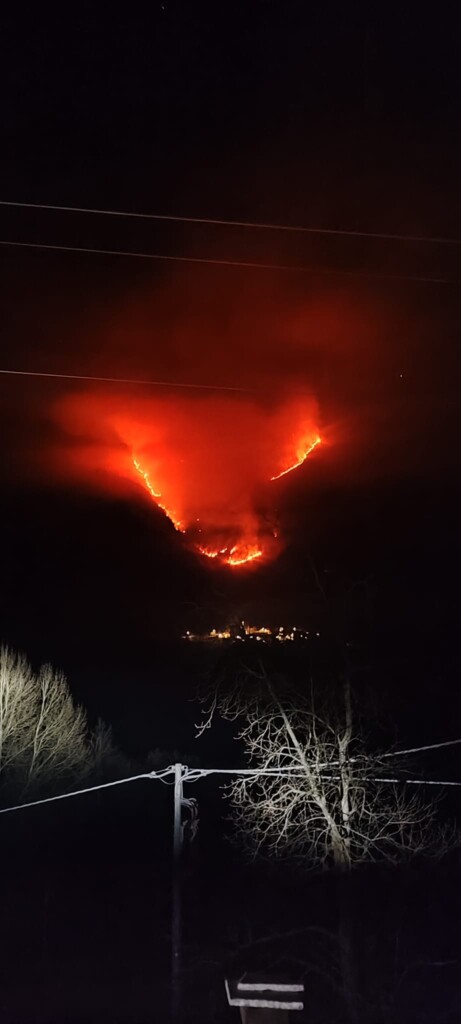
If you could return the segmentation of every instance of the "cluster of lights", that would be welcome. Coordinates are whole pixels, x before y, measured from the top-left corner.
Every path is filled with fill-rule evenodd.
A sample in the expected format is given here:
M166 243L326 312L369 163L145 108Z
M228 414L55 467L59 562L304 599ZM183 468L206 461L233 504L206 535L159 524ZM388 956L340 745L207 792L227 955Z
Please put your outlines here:
M188 631L183 635L183 640L195 642L205 642L234 641L241 642L256 641L265 643L275 641L282 643L309 640L314 637L320 637L319 633L293 627L291 631L287 630L282 626L276 629L265 626L259 627L247 625L243 621L236 632L228 627L221 630L214 628L208 633L202 634L195 634Z

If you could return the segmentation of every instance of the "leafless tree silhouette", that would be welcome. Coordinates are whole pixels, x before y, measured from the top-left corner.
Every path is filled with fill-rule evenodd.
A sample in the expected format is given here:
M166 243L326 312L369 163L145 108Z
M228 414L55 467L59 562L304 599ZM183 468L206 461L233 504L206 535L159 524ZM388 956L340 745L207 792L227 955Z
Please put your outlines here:
M350 893L345 876L354 865L377 860L396 862L417 854L438 856L460 841L456 830L437 824L436 805L405 785L405 774L393 765L391 773L385 754L370 753L354 718L350 679L346 674L322 696L316 694L312 683L303 694L278 680L270 679L261 664L259 670L245 670L224 690L215 690L205 705L199 733L211 726L215 714L239 724L238 736L245 748L249 774L234 777L227 789L236 837L252 855L264 854L274 858L288 857L307 869L333 867L339 872L337 945L344 998L349 1020L356 1023L360 1016L358 969ZM398 778L400 773L403 781L385 782L390 776Z
M69 778L82 777L92 769L96 758L100 762L102 735L100 731L95 743L90 736L85 712L74 703L64 676L47 664L35 674L24 656L2 647L0 651L0 780L16 789L26 791L39 785L54 786ZM107 753L107 736L104 737L104 748Z
M228 790L236 832L250 851L267 853L275 857L290 856L310 868L330 865L342 870L364 861L384 859L395 861L420 852L433 853L446 848L452 833L436 825L436 804L411 791L403 782L390 783L383 780L395 774L395 763L391 772L385 756L367 751L359 730L354 725L350 680L346 677L341 683L334 706L319 702L312 684L303 696L284 687L280 693L261 665L259 672L246 673L223 693L216 691L205 707L199 733L209 726L215 714L240 723L238 738L243 741L251 774L235 777Z

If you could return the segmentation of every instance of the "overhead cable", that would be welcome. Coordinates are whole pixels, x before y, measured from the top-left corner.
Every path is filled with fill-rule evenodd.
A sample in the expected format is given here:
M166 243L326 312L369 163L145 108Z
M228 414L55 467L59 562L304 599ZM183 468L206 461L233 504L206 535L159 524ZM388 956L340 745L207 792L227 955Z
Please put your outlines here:
M456 280L443 277L416 275L388 274L364 270L349 270L288 264L266 263L262 262L173 255L124 250L89 247L82 247L45 243L28 242L5 239L0 239L0 246L41 250L72 252L83 254L107 255L130 258L191 264L278 271L307 274L320 276L361 277L374 280L382 280L438 284L457 284Z
M388 758L396 757L418 752L442 748L459 744L461 744L461 738L452 740L411 748L405 750L388 752L380 756Z
M164 387L168 388L195 389L232 392L248 393L250 389L229 386L198 383L197 384L180 382L155 380L135 379L59 373L21 370L4 368L0 368L0 375L35 377L57 379L62 379L101 382L131 385L142 385Z
M144 779L152 779L164 782L170 776L175 774L175 766L170 766L160 771L145 773L74 791L0 809L0 814L5 814L63 800ZM200 769L190 769L183 764L185 771L181 781L192 783L211 775L251 776L255 778L264 776L275 777L305 777L305 770L301 769L262 770L242 769L222 769L218 768ZM424 785L448 787L461 787L461 780L446 780L386 777L369 778L372 782L411 785Z
M64 800L70 798L105 789L144 779L158 778L162 781L164 776L170 773L173 769L168 768L161 772L153 772L140 774L77 790L69 793L65 793L0 809L0 814L2 814L50 803L60 800Z
M39 203L32 203L0 200L0 206L13 208L30 209L53 211L168 222L228 227L234 228L331 236L357 237L388 241L396 241L461 246L461 239L444 237L370 231L351 229L318 227L247 221L221 218L213 218L114 210Z

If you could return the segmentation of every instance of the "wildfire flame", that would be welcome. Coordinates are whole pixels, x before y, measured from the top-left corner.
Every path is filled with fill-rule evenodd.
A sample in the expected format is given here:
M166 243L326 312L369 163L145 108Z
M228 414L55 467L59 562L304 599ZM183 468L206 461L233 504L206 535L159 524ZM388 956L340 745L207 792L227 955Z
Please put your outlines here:
M64 397L55 407L58 421L70 435L85 438L84 443L65 446L56 461L58 472L77 474L94 486L122 486L120 478L135 481L185 538L187 545L216 565L234 567L257 565L276 556L278 529L274 515L271 483L298 469L321 442L318 431L318 410L314 400L291 400L270 409L260 407L256 401L221 397L189 400L185 398L145 399L81 393Z
M263 548L258 543L241 541L231 547L213 548L196 544L196 549L204 556L210 559L218 559L225 564L234 567L243 565L262 558L264 554ZM150 496L169 519L177 531L185 533L186 528L176 515L159 500L162 496L161 492L155 490L148 472L144 469L137 458L133 457L132 461L137 474L141 477ZM296 451L297 461L279 473L271 477L271 481L277 480L298 468L303 464L311 453L321 442L321 438L318 434L314 439L307 442L303 441Z
M225 555L228 551L228 548L226 547L219 549L212 549L208 548L198 545L198 549L201 554L208 558L213 559L221 555Z
M161 497L161 493L155 491L151 483L149 476L147 472L143 470L139 462L136 458L133 458L133 464L140 476L144 479L147 489L154 500L155 500Z
M263 550L257 547L257 545L236 545L229 551L229 556L225 559L227 564L231 566L239 566L263 557Z
M162 497L161 492L155 491L150 479L148 472L144 470L137 459L133 456L133 464L137 472L142 478L149 493L152 498L158 506L172 523L175 529L179 532L185 532L182 524L180 520L176 518L172 511L166 507L163 503L158 500Z
M277 480L298 468L302 465L311 453L321 442L321 437L317 435L313 441L307 443L307 447L303 443L298 449L296 453L297 457L297 461L279 473L271 477L271 481Z
M264 551L256 544L247 544L243 543L234 545L232 548L212 549L199 546L198 549L201 554L211 559L219 558L226 564L230 566L239 566L263 557Z
M212 548L201 545L196 545L197 550L204 556L210 559L217 559L230 566L234 567L243 565L263 557L264 551L257 543L250 544L242 542L231 547ZM157 492L152 483L148 472L143 469L138 459L133 457L133 464L137 472L142 479L151 497L170 520L177 531L185 532L184 526L165 505L160 502L161 492ZM277 480L301 466L311 453L321 442L321 439L318 435L307 447L303 446L297 450L298 461L278 474L270 478L271 481Z
M263 557L263 550L256 544L250 544L242 542L229 547L225 547L218 549L211 549L197 544L197 550L203 555L211 559L218 558L228 566L239 566ZM142 479L147 490L154 501L170 520L177 531L185 533L185 528L180 520L159 500L162 496L160 492L155 490L148 472L144 469L137 458L133 457L132 462L137 473Z

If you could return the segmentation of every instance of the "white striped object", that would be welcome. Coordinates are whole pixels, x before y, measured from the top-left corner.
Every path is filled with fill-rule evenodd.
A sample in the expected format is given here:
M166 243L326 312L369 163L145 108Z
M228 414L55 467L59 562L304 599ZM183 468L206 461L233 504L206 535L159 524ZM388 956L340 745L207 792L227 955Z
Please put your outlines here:
M225 979L225 986L229 1005L239 1007L265 1008L303 1011L303 1002L295 995L304 992L304 985L300 983L273 982L268 980L229 981Z

